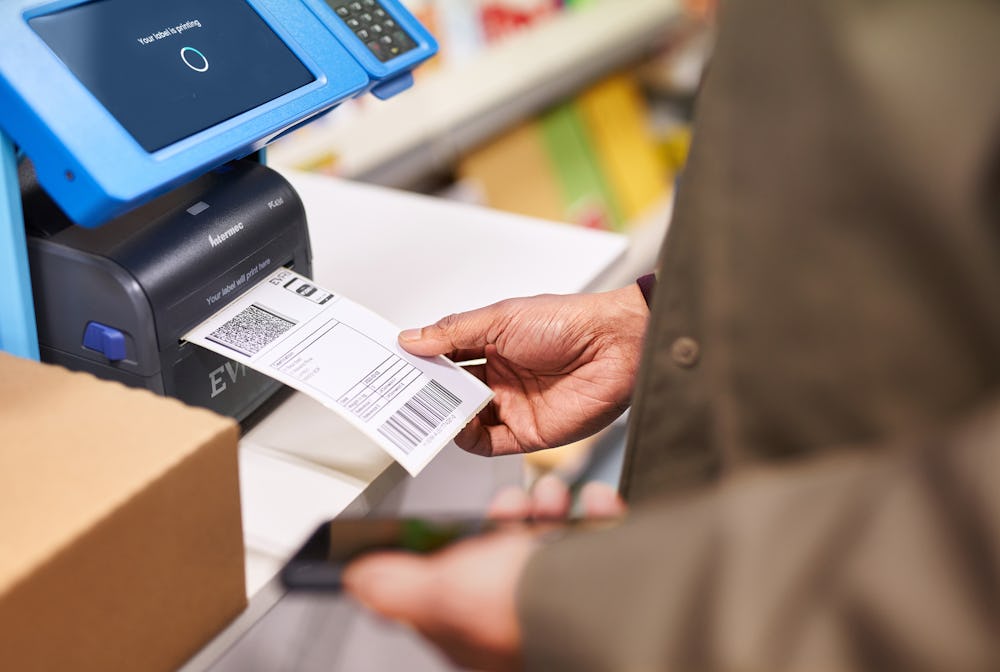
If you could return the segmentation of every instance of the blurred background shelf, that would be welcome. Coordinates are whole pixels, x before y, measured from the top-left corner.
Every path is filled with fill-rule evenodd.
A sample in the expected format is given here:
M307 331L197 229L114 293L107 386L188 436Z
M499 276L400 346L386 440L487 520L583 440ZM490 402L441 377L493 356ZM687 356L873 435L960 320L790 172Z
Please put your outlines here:
M455 58L418 77L417 86L399 97L382 103L366 100L350 109L341 109L275 143L269 150L269 162L280 168L323 169L353 179L401 188L418 189L445 172L466 152L504 130L558 102L617 69L636 62L656 48L667 30L683 13L680 0L594 0L582 6L554 13L466 58Z

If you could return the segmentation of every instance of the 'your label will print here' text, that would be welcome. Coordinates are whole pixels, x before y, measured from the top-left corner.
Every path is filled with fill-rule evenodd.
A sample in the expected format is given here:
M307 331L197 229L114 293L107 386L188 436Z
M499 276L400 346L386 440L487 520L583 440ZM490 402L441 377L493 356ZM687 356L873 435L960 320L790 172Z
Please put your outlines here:
M220 290L205 298L208 305L212 305L238 288L242 287L252 278L269 267L271 263L271 259L266 259L251 267L250 269L242 274L235 280L229 283Z

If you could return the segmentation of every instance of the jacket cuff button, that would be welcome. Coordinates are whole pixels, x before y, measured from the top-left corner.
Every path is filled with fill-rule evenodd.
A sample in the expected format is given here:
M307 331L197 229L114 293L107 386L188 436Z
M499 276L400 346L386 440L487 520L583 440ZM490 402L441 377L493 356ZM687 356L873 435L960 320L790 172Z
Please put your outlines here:
M684 368L690 368L696 365L700 356L700 347L697 341L688 337L682 337L675 340L671 347L671 356L675 364Z

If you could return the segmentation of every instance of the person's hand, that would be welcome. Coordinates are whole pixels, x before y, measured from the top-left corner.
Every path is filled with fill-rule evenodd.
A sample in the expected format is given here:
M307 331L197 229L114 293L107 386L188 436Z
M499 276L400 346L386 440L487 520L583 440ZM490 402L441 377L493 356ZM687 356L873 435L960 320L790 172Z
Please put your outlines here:
M343 576L345 588L363 604L382 615L408 624L437 646L448 658L461 666L484 671L516 670L522 667L522 641L516 610L517 584L538 538L569 515L571 497L567 486L555 476L544 476L529 493L518 487L503 490L494 498L489 514L491 518L511 521L510 528L454 544L431 556L385 552L369 554L350 564ZM585 516L606 519L620 517L626 507L615 490L606 484L590 483L580 493ZM513 521L530 519L552 521L552 525L518 525Z
M552 474L547 474L538 479L530 491L514 486L506 487L495 495L489 507L487 517L496 520L531 520L557 522L569 519L572 505L572 494L563 480ZM585 484L579 493L579 506L583 519L611 519L623 516L628 509L616 489L605 483L593 481Z
M385 617L406 623L437 646L449 659L463 667L478 670L516 670L522 667L521 633L516 614L516 591L521 574L536 543L537 533L527 526L513 526L509 529L480 536L456 543L432 555L424 556L401 552L383 552L366 555L351 563L342 575L345 588L364 605Z
M623 413L631 400L648 314L647 306L636 284L601 294L551 295L507 300L479 309L446 317L433 325L400 333L399 343L407 352L422 356L446 355L456 361L485 358L486 365L472 369L495 392L494 401L454 439L459 446L473 453L490 456L530 451L572 443L601 429Z

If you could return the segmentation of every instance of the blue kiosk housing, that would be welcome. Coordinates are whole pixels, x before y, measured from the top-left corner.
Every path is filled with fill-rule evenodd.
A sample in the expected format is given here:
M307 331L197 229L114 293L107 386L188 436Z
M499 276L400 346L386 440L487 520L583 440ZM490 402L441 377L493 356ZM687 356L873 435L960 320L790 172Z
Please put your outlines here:
M238 159L259 153L268 143L349 99L369 92L385 99L412 85L412 70L438 50L432 37L397 0L60 0L46 3L28 0L0 0L0 349L25 357L39 358L18 164L22 157L30 158L36 182L74 225L88 229L125 217L146 204ZM122 345L104 331L88 329L85 340L118 353Z

